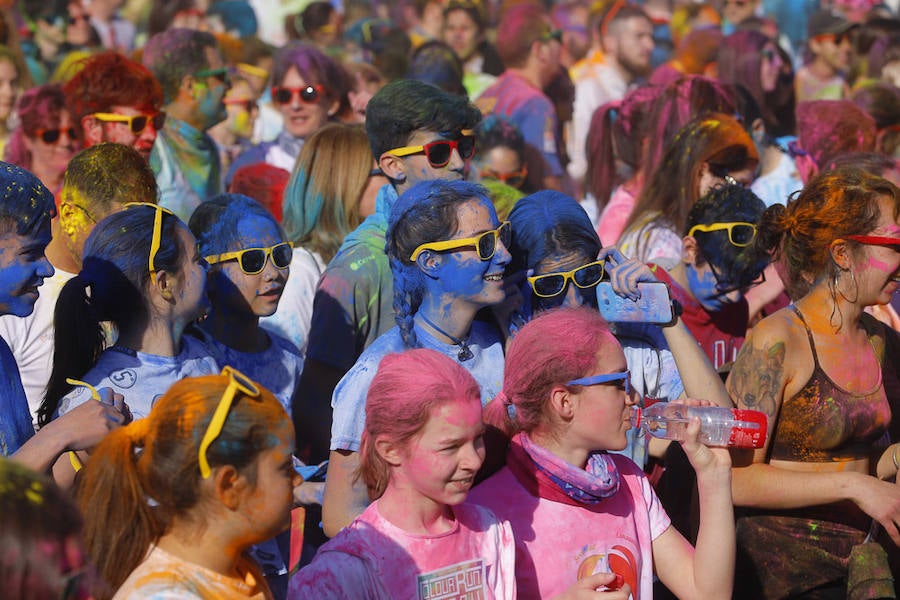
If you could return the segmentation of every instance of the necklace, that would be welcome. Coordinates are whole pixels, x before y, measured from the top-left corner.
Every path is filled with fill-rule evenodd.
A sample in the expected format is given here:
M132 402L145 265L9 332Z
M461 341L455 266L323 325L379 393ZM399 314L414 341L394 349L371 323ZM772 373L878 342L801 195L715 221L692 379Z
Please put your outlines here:
M442 329L423 314L418 315L432 328L439 333L450 339L455 345L460 347L457 357L460 362L463 362L473 358L474 355L469 347L466 339L461 339L453 336Z

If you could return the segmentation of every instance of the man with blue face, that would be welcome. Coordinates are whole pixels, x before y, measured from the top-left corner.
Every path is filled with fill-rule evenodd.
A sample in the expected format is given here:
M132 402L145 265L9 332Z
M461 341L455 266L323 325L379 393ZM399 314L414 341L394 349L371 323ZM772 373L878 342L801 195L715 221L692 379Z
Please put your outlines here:
M156 176L160 194L159 204L171 210L184 222L188 222L193 211L200 203L224 191L224 183L217 146L207 132L213 126L226 119L227 113L223 99L229 87L228 71L212 34L188 29L170 29L153 36L144 47L143 63L162 86L167 117L163 128L158 133L150 158L150 164Z

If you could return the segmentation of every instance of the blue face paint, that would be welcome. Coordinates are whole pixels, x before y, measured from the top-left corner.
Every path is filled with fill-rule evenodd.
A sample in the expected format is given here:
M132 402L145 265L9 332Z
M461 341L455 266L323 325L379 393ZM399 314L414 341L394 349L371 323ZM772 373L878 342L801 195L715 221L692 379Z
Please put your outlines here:
M31 236L22 236L13 232L0 236L0 314L12 314L18 316L26 316L32 313L38 294L38 289L43 283L44 279L54 275L54 270L44 252L51 239L49 224Z
M698 302L709 312L717 312L722 310L726 306L732 302L727 296L716 289L717 281L711 270L708 267L699 272L693 265L689 264L686 267L686 275L690 290Z

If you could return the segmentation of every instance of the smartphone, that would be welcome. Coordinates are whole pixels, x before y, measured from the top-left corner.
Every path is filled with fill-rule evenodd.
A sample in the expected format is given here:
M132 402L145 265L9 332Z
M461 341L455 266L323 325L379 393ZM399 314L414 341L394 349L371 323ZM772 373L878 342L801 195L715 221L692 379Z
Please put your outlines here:
M667 284L660 282L646 282L636 284L640 293L640 298L635 301L616 294L610 282L602 281L597 284L596 290L599 312L608 322L634 322L658 324L667 324L672 322L674 318L672 302Z

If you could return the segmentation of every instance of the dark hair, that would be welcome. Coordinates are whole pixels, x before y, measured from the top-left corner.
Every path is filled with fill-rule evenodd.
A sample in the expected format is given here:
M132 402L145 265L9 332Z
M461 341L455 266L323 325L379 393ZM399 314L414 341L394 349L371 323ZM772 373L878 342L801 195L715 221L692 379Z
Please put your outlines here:
M848 168L856 168L879 177L885 177L887 173L898 168L898 165L895 159L882 153L876 152L850 152L836 156L827 163L823 171Z
M339 63L325 54L315 46L302 42L291 42L277 51L274 56L271 71L271 85L280 85L291 68L296 69L305 82L310 85L322 84L324 88L325 96L333 101L343 102L350 87L346 73Z
M50 599L62 598L72 578L72 574L61 572L66 562L66 544L76 540L81 541L82 518L74 503L50 478L34 472L7 457L0 457L0 549L0 587L7 598ZM77 568L82 565L66 565Z
M695 232L694 237L704 259L715 267L721 282L727 282L745 288L758 278L770 261L771 256L770 252L762 252L753 244L742 247L733 245L729 240L729 234L726 229L708 232ZM742 222L757 225L760 221L767 206L750 189L740 185L725 184L714 188L695 203L688 214L683 235L687 235L695 225L704 224Z
M162 88L147 68L140 64L130 60L118 52L108 51L82 59L77 65L81 68L63 87L76 127L80 129L82 117L97 112L109 112L113 106L123 106L155 111L161 108L163 101Z
M158 190L154 173L143 156L132 147L114 143L102 143L81 150L69 162L66 169L61 196L61 201L77 203L73 195L76 194L89 204L85 208L91 212L92 207L97 207L102 215L108 213L114 203L142 202L156 203L158 199Z
M243 219L252 216L259 217L271 222L277 229L282 240L286 239L284 232L272 214L252 198L240 194L224 193L215 196L199 205L193 212L189 222L189 228L197 240L201 256L208 256L245 248L247 243L239 236L238 225Z
M483 187L464 181L449 181L437 179L419 182L403 193L391 209L386 236L386 253L389 258L394 285L394 302L395 318L405 345L410 348L418 347L418 343L413 327L413 318L423 299L425 288L425 276L410 257L420 244L450 239L458 227L457 211L459 206L473 199L480 200L493 211L493 206Z
M151 36L167 31L178 13L183 11L192 9L197 7L197 0L152 0L150 10L147 19L147 32Z
M468 98L467 92L463 84L463 64L449 45L437 40L431 40L421 45L414 50L410 62L407 78L433 84L448 93Z
M206 69L210 66L204 49L209 48L218 51L218 45L216 39L212 34L191 29L177 28L164 30L152 36L144 46L142 57L142 62L158 81L164 94L164 103L171 103L176 96L183 77Z
M42 229L49 228L51 221L57 213L53 195L47 187L31 172L10 163L0 162L0 234L13 232L21 236L31 236Z
M476 141L476 155L478 159L484 160L487 153L494 148L499 147L509 148L516 154L522 164L525 164L525 145L524 138L518 126L506 116L493 113L485 116L475 129Z
M397 80L387 84L372 97L366 108L366 130L373 155L377 161L386 151L405 145L413 134L419 130L435 131L451 137L458 135L461 130L474 128L481 119L481 112L463 97L452 95L430 84L414 80Z
M303 10L294 20L295 25L300 25L298 33L302 35L309 36L329 23L331 17L335 10L331 3L324 1L318 0L309 3Z
M143 559L149 549L169 528L174 520L193 510L204 497L198 459L201 440L229 383L226 374L182 379L172 385L156 403L148 416L109 433L95 449L91 460L85 465L76 498L85 516L85 541L89 553L103 579L113 588L118 588ZM208 448L206 455L211 468L230 464L255 484L257 459L262 452L276 446L278 438L273 432L281 427L290 426L290 420L280 402L264 387L257 385L260 395L251 399L238 389L219 435Z
M64 381L68 377L80 377L95 364L104 346L104 330L101 324L110 321L121 331L131 325L146 322L150 315L150 308L146 298L148 284L150 280L149 257L156 210L153 206L134 206L107 216L94 227L85 244L81 272L64 284L58 299L54 314L54 360L46 395L38 414L38 423L47 424L56 411L60 400L72 387ZM164 212L162 216L161 244L154 260L156 269L175 273L180 269L184 253L177 230L185 225L175 216Z

